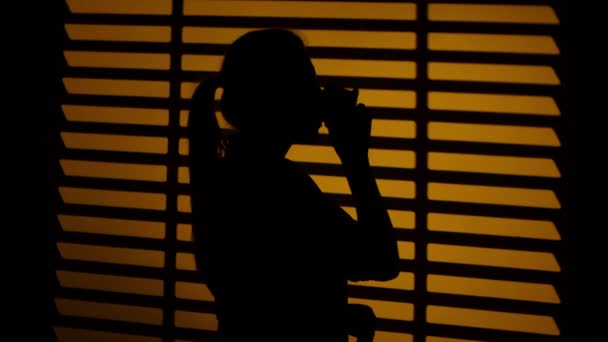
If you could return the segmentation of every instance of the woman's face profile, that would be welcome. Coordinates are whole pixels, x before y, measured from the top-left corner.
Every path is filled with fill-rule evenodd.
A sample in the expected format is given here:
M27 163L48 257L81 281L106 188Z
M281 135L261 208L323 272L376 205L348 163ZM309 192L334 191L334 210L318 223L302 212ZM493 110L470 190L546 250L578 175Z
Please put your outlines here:
M292 131L290 135L295 139L295 142L305 142L316 139L319 129L322 125L321 91L314 67L310 58L306 54L302 59L302 64L294 68L295 73L285 86L285 111L284 116L286 120L286 128Z

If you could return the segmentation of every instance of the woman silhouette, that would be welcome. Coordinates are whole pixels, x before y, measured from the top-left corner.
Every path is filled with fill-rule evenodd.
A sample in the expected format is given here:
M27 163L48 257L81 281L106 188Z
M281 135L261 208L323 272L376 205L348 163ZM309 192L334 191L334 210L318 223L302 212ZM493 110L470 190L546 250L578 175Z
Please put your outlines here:
M390 280L398 275L398 253L393 229L373 176L367 155L372 118L363 104L356 105L357 92L328 86L321 90L314 68L301 39L289 30L267 29L249 32L238 39L228 48L218 79L202 81L194 93L189 118L193 232L197 267L215 298L220 341L347 341L347 333L355 335L366 315L374 315L367 307L347 305L347 280ZM330 139L340 159L351 190L358 217L356 222L336 204L324 195L302 168L284 157L293 143L310 143L316 140L323 121L328 128ZM214 96L218 88L223 88L220 104L222 115L235 129L230 131L220 129L215 113Z

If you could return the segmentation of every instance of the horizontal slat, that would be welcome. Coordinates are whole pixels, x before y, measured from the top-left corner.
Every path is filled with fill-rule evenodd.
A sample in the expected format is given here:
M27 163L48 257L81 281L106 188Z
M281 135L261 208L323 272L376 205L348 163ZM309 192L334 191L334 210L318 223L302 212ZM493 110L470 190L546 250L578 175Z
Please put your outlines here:
M369 30L390 30L397 31L402 30L404 25L410 29L415 28L415 21L405 19L399 19L391 18L387 19L361 18L333 18L329 17L307 18L296 17L250 16L229 16L195 15L183 15L180 22L185 26L216 27L235 27L233 26L252 28L279 27L295 29L299 28L316 29L340 29ZM94 13L68 13L65 22L72 25L84 25L88 24L107 25L167 26L171 25L171 17L167 15L153 15ZM403 18L403 15L396 14L399 18ZM400 7L405 4L395 4Z
M518 236L508 236L472 235L471 234L431 231L422 236L416 234L412 234L413 241L419 241L423 239L430 243L454 246L455 247L461 246L485 248L493 248L512 251L531 251L549 253L557 253L560 247L558 241L546 241Z
M74 40L65 39L62 43L64 50L75 51L86 51L109 52L138 53L155 53L162 54L170 52L170 43L166 42L131 42L109 41Z
M68 288L62 288L57 291L56 297L69 300L86 301L93 301L98 303L113 304L143 307L157 308L162 307L163 300L162 295L158 296L146 295L129 293L129 294L86 289Z
M127 196L141 194L155 194L166 193L169 187L166 182L160 182L140 181L116 179L109 179L85 177L64 177L61 182L61 186L81 189L102 190L125 192ZM98 202L92 202L88 205L105 205ZM162 210L159 204L158 206L152 209ZM130 206L115 205L121 207L128 207Z
M429 138L433 140L440 140L459 141L493 143L500 143L526 145L554 147L559 147L561 144L557 135L554 129L547 127L534 127L502 125L470 124L449 123L437 122L430 122L428 129Z
M161 342L162 340L160 336L141 336L143 335L129 333L129 334L104 331L100 331L92 329L83 329L55 326L54 329L55 335L58 341L65 342L92 341L106 341L110 340L114 342Z
M477 82L494 82L515 83L519 85L528 84L559 85L560 82L554 68L547 66L534 66L501 64L483 63L455 63L435 62L431 61L427 63L429 79L436 80L468 81ZM528 93L523 91L521 93Z
M560 240L561 237L554 222L546 220L527 220L508 217L493 217L473 215L463 215L439 213L431 212L427 214L427 221L428 229L432 231L437 231L458 233L490 235L496 236L515 237L519 239L535 239Z
M509 5L492 5L484 4L480 5L468 4L431 4L428 5L428 19L432 21L469 22L488 22L495 23L499 22L510 23L559 24L559 20L551 6Z
M54 319L54 325L57 326L69 328L91 329L93 330L111 332L124 334L141 335L152 337L162 336L164 327L155 325L139 323L116 321L105 320L82 317L57 315Z
M62 110L68 122L80 122L95 123L118 124L141 125L154 126L168 126L169 118L168 110L158 109L125 107L97 106L62 105Z
M128 298L134 295L143 298L151 298L149 296L162 297L163 293L164 284L162 280L136 277L128 277L100 274L57 270L56 274L59 284L63 292L58 292L59 297L64 293L71 292L67 289L76 289L73 291L91 291L95 293L101 292L104 293L119 293ZM89 299L97 298L97 295L91 295Z
M167 181L167 168L163 165L152 165L125 163L91 162L62 159L60 162L61 168L66 176L101 178L108 179L129 180L140 181L163 182Z
M96 262L114 264L121 264L150 267L165 268L164 262L165 252L160 250L141 249L122 247L112 247L93 245L87 245L79 243L71 243L58 241L57 245L61 258L65 259L89 261Z
M166 98L139 97L123 96L93 95L79 94L64 94L62 97L62 104L69 105L82 105L105 106L127 107L136 108L169 109L169 100Z
M429 292L446 294L452 296L471 296L487 298L496 298L505 303L498 306L502 306L509 311L531 312L542 313L541 311L534 311L538 308L544 308L544 314L549 314L557 309L556 304L560 304L560 299L554 287L550 284L544 284L524 282L516 282L500 280L474 278L464 277L442 276L430 274L427 278L427 288ZM529 302L528 308L524 309L517 309L507 307L514 301L525 301ZM434 304L443 302L452 305L467 307L466 303L459 304L452 301L455 299L449 297L444 300L438 297ZM538 305L535 303L540 303L555 304L550 306L544 305Z
M489 154L499 156L545 158L554 159L560 155L560 150L555 146L539 146L509 143L512 137L490 137L485 140L499 140L494 142L482 141L459 141L455 139L482 140L482 137L487 136L487 132L483 132L475 131L474 128L482 129L485 125L470 124L463 127L471 129L464 132L456 132L452 131L448 134L454 134L454 140L437 141L429 141L426 147L434 152L457 153ZM530 130L526 126L522 131L530 131L534 133L546 135L541 137L523 136L521 142L528 140L532 142L540 141L544 142L548 145L552 144L556 144L557 137L551 128L543 128L538 131L534 129ZM472 136L466 136L466 132L477 132L478 137ZM512 132L519 133L517 128L513 131L508 129L507 134ZM455 123L453 127L462 127L459 123ZM439 127L446 128L450 126Z
M519 332L479 328L437 324L433 323L428 323L421 329L421 333L429 335L433 335L448 336L454 338L463 339L467 342L471 340L478 341L485 341L508 342L516 341L527 342L556 342L560 341L560 336L543 335L532 333ZM453 341L447 340L447 342L462 342L457 340Z
M552 209L524 207L497 205L493 205L474 203L466 203L439 201L430 201L428 204L428 208L429 212L440 212L453 214L476 215L488 216L509 217L526 219L557 220L560 218L560 213L558 210Z
M541 283L558 284L561 278L558 273L540 271L517 269L501 268L459 264L445 263L429 262L426 269L428 273L449 276L463 277L482 278L489 278L497 280Z
M100 139L109 137L117 139L121 137L134 140L141 138L158 138L162 137L166 139L172 133L171 129L165 126L155 126L135 124L114 123L96 122L66 122L62 127L62 132L67 133L84 133L82 134L91 133L91 138ZM138 152L135 147L131 148L132 152ZM151 142L159 140L152 139Z
M208 0L204 2L189 0L184 0L184 15L251 17L271 17L316 19L325 18L358 19L401 20L416 20L416 5L412 3L388 3L378 2L371 6L367 3L337 1L256 1L255 6L251 6L251 1L234 0L229 2Z
M441 32L430 32L428 35L428 45L430 50L449 51L465 51L488 52L511 53L534 54L559 55L559 49L551 36L541 35L510 35L461 33Z
M93 13L116 14L146 14L171 15L172 3L172 0L149 0L145 2L129 0L107 0L101 3L87 1L85 0L67 0L67 4L71 13Z
M537 115L559 116L560 112L554 99L550 96L539 96L530 91L526 91L525 87L520 87L519 94L515 95L502 93L498 94L485 93L481 94L479 92L471 93L462 87L457 92L451 91L430 91L428 94L429 108L441 110L488 112L500 114L503 113ZM459 81L454 84L461 84ZM527 95L520 95L523 93Z
M170 62L170 54L136 53L101 52L95 51L64 51L64 55L69 66L74 67L105 68L104 69L114 68L123 69L163 70L168 70Z
M75 79L85 79L90 80L99 79L103 81L103 79L135 81L155 81L160 82L169 80L171 76L170 70L146 70L135 68L118 68L114 67L110 68L106 68L95 66L71 66L66 68L63 76ZM109 94L112 95L122 95L126 96L130 95L121 93L119 94ZM116 52L107 52L110 54L114 54ZM99 95L106 95L108 94L99 93Z
M137 237L119 236L110 236L101 234L97 234L73 232L65 232L58 234L57 241L72 244L82 245L82 249L86 249L86 246L96 247L94 246L103 247L130 248L144 251L159 251L163 250L167 247L167 243L163 240Z
M537 177L560 178L560 173L553 159L539 158L506 157L488 155L468 154L458 154L429 152L427 156L428 158L428 166L430 170L479 173L488 174L497 174L527 176Z
M162 210L166 209L166 193L154 193L127 191L81 188L63 186L58 189L64 203L87 205L91 205L139 209Z
M161 98L165 98L169 96L169 82L163 81L135 80L102 79L86 78L80 78L64 77L63 82L68 93L72 94L95 95L118 96L144 97Z
M179 328L186 328L209 331L217 331L218 327L218 322L215 314L194 312L190 311L176 310L174 318L175 326Z
M555 0L484 0L483 4L490 4L513 5L526 5L551 6L555 6L556 4ZM479 1L475 0L428 0L429 3L447 3L470 4L479 4Z
M489 204L518 206L557 209L561 208L561 204L554 191L550 189L528 188L518 188L498 186L463 184L437 183L433 182L428 184L428 198L432 200Z
M559 330L555 322L551 317L545 316L516 313L509 313L483 310L474 310L462 308L456 308L441 306L427 306L427 320L431 323L465 326L478 327L490 329L507 330L552 335L559 335Z
M160 221L120 219L114 218L106 218L90 216L86 216L58 214L58 218L62 232L73 232L119 236L135 237L153 239L165 239L165 222Z
M63 149L60 155L66 159L75 160L109 162L118 162L129 163L146 164L159 165L167 162L167 154L156 154L140 153L126 152L106 151L84 150Z
M528 188L551 189L555 191L561 183L560 179L543 178L532 176L510 175L501 175L477 173L454 172L438 171L429 171L427 178L429 182L463 184L472 184L486 186L511 187L516 188Z
M66 21L65 28L69 39L74 40L116 41L127 42L169 42L171 38L170 26L158 25L139 25L134 27L132 22L127 22L122 25L112 25L111 20L112 15L97 15L98 18L100 16L105 19L99 24L82 24L70 23L70 20Z
M60 315L81 316L97 319L113 320L154 325L162 325L162 310L158 308L102 303L98 302L58 298L54 298Z
M427 257L429 261L438 262L485 266L524 269L552 272L560 272L561 268L553 254L548 252L526 251L517 251L508 249L504 249L483 247L471 247L459 246L448 244L442 244L430 243L427 247Z

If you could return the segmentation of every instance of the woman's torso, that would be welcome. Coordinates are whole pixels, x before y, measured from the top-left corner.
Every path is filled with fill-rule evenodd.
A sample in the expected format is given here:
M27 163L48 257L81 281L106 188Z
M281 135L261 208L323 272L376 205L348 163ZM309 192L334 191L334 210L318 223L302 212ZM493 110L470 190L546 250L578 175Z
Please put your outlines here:
M224 164L216 182L212 197L214 201L206 211L207 223L203 238L207 239L208 253L203 265L208 276L208 285L215 296L221 333L229 340L302 341L345 341L344 320L346 316L346 277L342 270L341 229L334 214L337 210L336 205L328 201L308 176L294 164L286 160L256 164L241 162L228 162Z

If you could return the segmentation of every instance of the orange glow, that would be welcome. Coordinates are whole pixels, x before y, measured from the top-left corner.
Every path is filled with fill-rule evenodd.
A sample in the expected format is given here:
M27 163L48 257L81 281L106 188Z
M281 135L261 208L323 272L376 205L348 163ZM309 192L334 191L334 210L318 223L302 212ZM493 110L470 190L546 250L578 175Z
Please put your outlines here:
M539 84L556 85L561 83L554 69L549 66L504 65L491 64L458 63L436 62L428 62L428 75L430 80L447 80L470 81L493 82L530 84Z
M555 116L559 116L559 110L556 104L552 97L531 96L509 95L474 94L464 93L429 92L429 108L440 110L454 110L501 113L528 114L533 114Z
M112 25L75 24L74 24L65 24L67 34L71 40L113 41L140 42L169 42L171 38L171 34L170 27L166 26L142 26Z
M74 78L64 78L63 81L66 88L69 93L78 94L94 94L103 95L126 96L151 97L159 97L166 98L169 94L169 83L164 81L146 81L124 80L100 79Z
M544 252L518 251L502 249L479 247L470 247L446 245L434 244L428 244L428 259L431 261L474 265L528 269L556 272L560 272L560 268L553 254Z
M432 336L428 336L427 338L426 336L425 342L481 342L483 341L474 340L456 339L452 338L436 337Z
M474 296L491 297L542 302L555 303L559 303L560 301L556 291L553 286L546 284L524 283L520 282L496 280L434 275L430 274L427 278L427 286L429 291L443 293L460 294Z
M159 210L166 210L166 195L164 194L135 192L108 190L86 189L82 188L60 187L59 191L64 202L67 203L104 206Z
M381 49L415 50L416 46L416 36L414 32L367 31L333 30L293 29L293 31L300 36L308 47L331 47ZM229 44L245 33L260 28L226 28L204 27L184 27L183 32L183 42L188 43Z
M500 125L476 124L445 123L441 122L430 122L428 128L428 134L430 139L437 140L462 141L475 142L498 143L525 145L529 145L550 146L555 147L560 146L560 142L556 133L552 128L538 127L531 127Z
M561 207L561 206L555 194L552 190L546 190L488 186L451 184L443 183L429 183L428 190L428 199L437 200L463 202L522 206L533 207L552 208L556 209Z
M126 334L107 332L95 330L80 329L63 327L54 327L54 331L59 341L64 342L78 342L82 341L95 342L104 342L108 341L119 342L160 342L163 340L159 337L140 336L131 334Z
M160 268L164 267L164 257L165 253L163 251L116 247L110 247L58 242L57 247L62 258L69 259L108 263L123 264Z
M427 321L433 323L494 329L537 333L551 335L559 335L559 330L555 322L551 317L545 316L515 313L500 312L438 306L427 306Z
M205 284L185 282L179 281L175 283L175 294L176 298L189 299L203 301L213 301L214 298L207 286Z
M61 167L66 175L103 178L126 179L163 182L166 181L166 166L154 165L129 164L123 163L97 162L70 160L61 160Z
M428 213L428 226L430 230L465 233L495 235L504 236L513 236L531 238L554 240L559 240L560 236L554 223L549 221L488 217L450 214Z
M212 331L217 331L217 320L215 314L184 311L175 310L175 325L179 327L196 329Z
M162 310L159 308L152 308L127 305L103 303L77 300L57 298L55 302L58 310L61 314L71 316L77 316L101 319L130 322L158 325L162 324Z
M429 33L428 40L428 45L431 50L460 51L487 52L519 53L526 54L545 54L554 55L559 54L559 50L553 38L549 36L515 35L483 34L438 33Z
M317 74L323 76L348 76L388 78L398 78L411 79L416 78L416 62L385 61L341 59L311 58ZM182 56L182 69L192 71L212 71L216 72L220 70L224 56L208 55L188 55L186 54Z
M440 170L485 173L536 176L558 178L561 176L556 164L553 160L541 158L517 157L511 157L480 155L432 152L428 154L428 161L429 169Z
M68 215L60 214L58 218L64 231L69 231L99 234L119 235L124 236L158 239L165 239L165 222L140 221L121 219L113 219L97 217Z
M195 261L194 254L190 253L176 253L176 266L175 264L176 269L181 270L185 270L192 271L196 270L196 265Z
M451 21L474 22L503 23L520 23L543 24L558 24L559 21L555 12L550 6L530 5L491 5L485 4L481 5L473 4L428 4L429 19L433 21Z
M162 280L120 276L102 275L92 273L88 273L65 271L57 271L57 275L59 282L62 287L76 288L97 290L114 292L127 293L155 296L162 296L164 285Z
M137 0L105 0L101 2L82 0L67 0L67 3L71 12L76 13L96 13L119 14L171 14L171 0L147 0L144 2Z
M61 136L66 147L76 149L104 150L128 152L155 153L167 153L167 138L149 137L103 134L61 132Z
M68 121L85 122L113 123L120 124L136 124L145 125L164 126L168 125L168 110L156 109L145 109L122 107L102 107L74 105L63 105L62 109Z
M350 303L370 304L378 317L412 323L415 310L426 310L426 323L549 335L561 334L553 317L522 312L503 312L456 307L452 302L425 306L426 292L476 300L526 301L528 305L558 306L562 301L552 280L492 279L482 273L485 267L526 270L554 275L562 269L553 251L517 250L505 248L431 243L413 229L459 234L474 234L479 239L523 238L545 244L562 243L557 221L435 211L411 201L421 196L423 200L514 207L559 213L563 200L550 184L563 181L558 158L530 154L533 146L560 153L561 141L552 123L563 119L557 96L562 81L552 62L525 64L525 57L554 59L561 51L551 33L526 32L525 27L542 26L544 32L559 28L560 22L553 5L428 3L428 21L441 26L441 31L424 33L416 27L418 7L416 2L240 0L184 0L183 13L174 14L202 20L183 22L181 41L170 41L181 32L172 32L173 0L66 0L70 11L77 19L63 25L70 41L64 55L69 70L62 82L71 101L61 106L70 131L60 131L67 154L58 160L64 179L91 183L67 182L58 187L62 203L75 210L57 213L61 231L74 239L56 242L61 259L80 263L83 268L55 270L59 284L66 294L85 294L77 300L56 296L55 303L60 316L100 320L147 324L164 329L164 324L180 329L217 331L215 314L175 309L173 322L163 322L163 308L101 302L107 297L88 298L85 290L100 291L114 297L135 295L162 298L167 286L175 286L174 297L191 305L215 301L206 285L190 279L162 279L160 274L187 273L197 270L192 252L127 246L128 241L143 239L153 243L176 239L181 247L192 243L190 195L185 190L191 179L187 165L168 162L189 154L188 139L183 133L189 119L187 106L178 109L180 134L142 133L137 136L124 132L175 132L169 127L169 106L161 103L191 99L200 72L218 72L222 63L221 50L246 32L262 28L243 23L242 18L253 18L263 25L265 18L280 19L289 28L290 20L298 20L294 30L316 54L312 60L318 75L356 86L356 78L371 78L358 97L374 114L371 133L374 146L368 153L372 166L384 177L376 180L382 195L390 205L389 216L401 239L398 243L399 257L409 267L390 282L364 281L349 284L372 289L377 299L348 298ZM54 326L59 341L161 342L161 337L86 329L76 326ZM293 145L286 156L295 161L337 166L341 162L331 146ZM479 269L475 276L420 273L415 265L427 263L465 264ZM418 172L480 178L480 185L425 179L428 194L416 194ZM351 195L348 183L343 176L310 175L325 193ZM384 300L381 295L414 290L416 277L426 277L426 287L416 292L416 304ZM464 22L479 26L497 24L519 34L469 33L456 27ZM377 331L374 342L414 342L414 334ZM155 277L114 273L112 266L134 266L161 273ZM456 153L426 147L426 136L416 136L419 128L425 129L433 147L466 141ZM440 52L441 58L422 60L418 57L419 38L426 41L431 52ZM179 182L179 195L154 192L143 187L149 184L162 187ZM161 215L174 215L174 209L180 212L167 222L132 214L152 210ZM499 124L513 118L547 120L548 125ZM481 342L450 337L424 336L426 342ZM452 59L452 55L494 55L495 61ZM461 112L473 112L486 123L458 122ZM96 238L116 238L118 248L93 244ZM509 185L512 178L540 181L539 186ZM460 92L440 88L441 81L465 85ZM481 82L494 84L490 93L475 93ZM181 42L189 45L181 56L170 54ZM169 75L172 62L181 62L181 73ZM170 86L180 86L179 98L170 98ZM218 111L219 127L233 129ZM426 226L417 227L416 215L426 215ZM102 264L104 272L84 269L89 264ZM103 211L103 218L93 211L78 214L78 207ZM466 148L472 145L488 147L483 154ZM356 220L356 208L344 206L344 210ZM215 26L203 16L223 21L220 28ZM357 26L357 20L379 24L368 27ZM420 244L426 245L426 255L415 254ZM117 97L118 102L102 103L104 96ZM432 117L416 122L428 108ZM128 101L141 101L141 108L129 107ZM506 182L494 186L488 182L499 177ZM453 119L435 119L437 114L451 114ZM417 158L428 157L426 166L415 163ZM428 67L427 75L416 73L419 66ZM120 19L113 24L103 21L104 16ZM512 155L505 155L500 144L507 144ZM174 265L165 265L165 257L175 257ZM535 94L527 93L530 88L547 89ZM117 184L111 189L97 188L107 183ZM177 157L168 149L178 143ZM88 76L91 67L101 76ZM416 103L419 94L429 102ZM501 94L502 85L514 90ZM141 157L129 162L128 153ZM320 128L320 134L328 135L327 127ZM177 199L177 209L167 207ZM110 69L122 76L115 79ZM73 240L83 235L87 241Z
M111 68L140 69L148 69L169 70L170 58L169 54L137 53L105 52L73 51L65 51L64 54L69 65L76 67L88 67Z
M189 15L220 16L274 17L301 18L347 18L351 19L416 20L416 5L409 3L346 2L337 1L256 1L253 7L250 1L240 1L236 0L226 1L208 1L184 0L184 14Z

